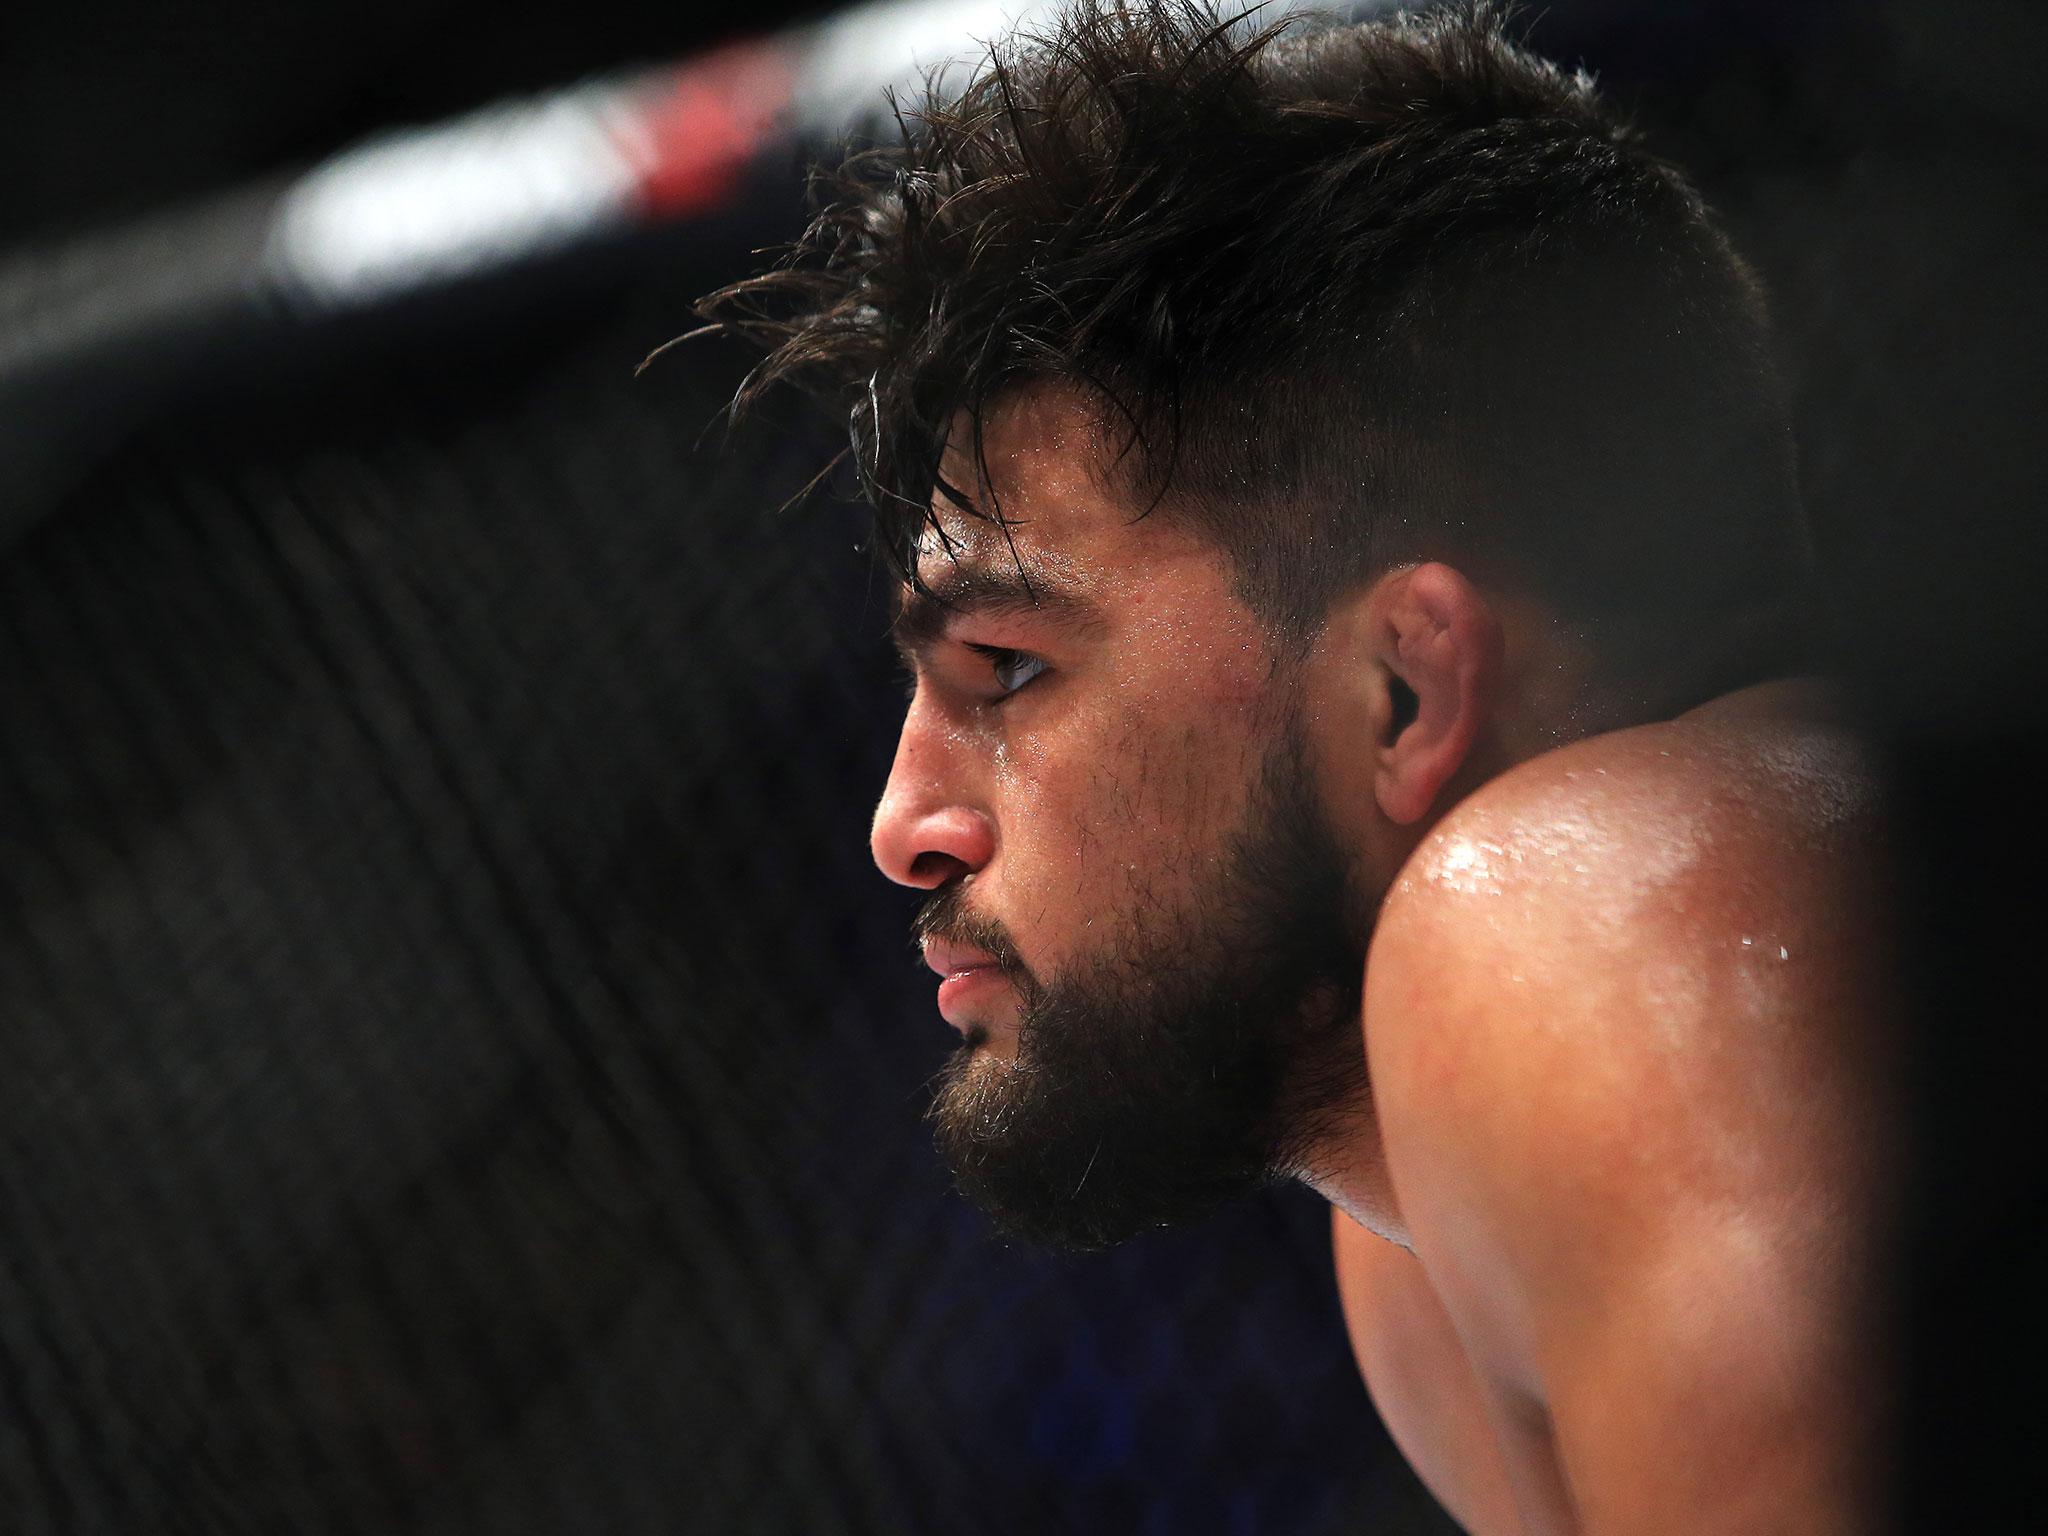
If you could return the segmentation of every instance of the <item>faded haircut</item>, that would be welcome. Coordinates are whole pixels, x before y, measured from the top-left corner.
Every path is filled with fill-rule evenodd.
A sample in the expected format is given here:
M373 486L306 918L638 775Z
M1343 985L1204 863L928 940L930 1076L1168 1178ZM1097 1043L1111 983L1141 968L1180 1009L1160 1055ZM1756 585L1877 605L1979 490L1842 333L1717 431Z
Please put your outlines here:
M814 176L815 219L777 267L703 299L705 325L768 349L734 399L737 410L783 382L810 390L850 424L849 458L878 520L878 548L908 578L936 496L997 522L980 429L1013 390L1048 381L1076 387L1097 407L1105 465L1134 514L1189 518L1230 555L1241 595L1277 634L1305 642L1337 595L1399 564L1437 558L1542 600L1586 634L1620 677L1716 690L1797 660L1809 565L1786 420L1757 283L1680 173L1648 151L1581 73L1567 73L1517 44L1500 7L1481 2L1369 22L1227 20L1197 0L1081 4L993 46L964 89L896 108L900 139ZM977 486L948 484L940 467L956 419L971 423Z

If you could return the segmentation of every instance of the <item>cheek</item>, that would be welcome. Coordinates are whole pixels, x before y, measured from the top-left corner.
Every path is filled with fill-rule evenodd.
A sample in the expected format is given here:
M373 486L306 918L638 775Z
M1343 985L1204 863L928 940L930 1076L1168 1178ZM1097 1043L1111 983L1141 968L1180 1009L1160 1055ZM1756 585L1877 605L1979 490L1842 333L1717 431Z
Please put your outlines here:
M1158 862L1169 862L1177 855L1210 846L1235 817L1245 798L1245 749L1242 734L1231 725L1183 721L1168 724L1135 722L1120 750L1109 755L1096 775L1096 804L1103 836L1121 836Z
M1010 811L1004 818L1004 841L1011 866L1005 879L1026 921L1072 908L1095 928L1106 913L1137 913L1218 856L1231 831L1243 821L1257 754L1246 720L1220 710L1217 718L1165 720L1146 714L1131 714L1088 739L1012 750L1003 775Z

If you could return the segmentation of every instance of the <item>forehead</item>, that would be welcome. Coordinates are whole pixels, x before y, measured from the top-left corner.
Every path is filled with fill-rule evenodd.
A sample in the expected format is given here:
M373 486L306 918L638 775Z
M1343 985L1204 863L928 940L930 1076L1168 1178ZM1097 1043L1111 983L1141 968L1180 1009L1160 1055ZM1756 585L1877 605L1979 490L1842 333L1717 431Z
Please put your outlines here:
M933 526L926 526L915 550L920 577L931 580L956 563L1022 565L1027 578L1036 573L1095 584L1137 578L1160 562L1192 552L1196 542L1160 511L1140 516L1145 509L1118 480L1113 452L1094 403L1073 388L1038 384L1009 395L983 418L978 463L970 420L958 418L941 463L945 480L969 499L975 510L962 509L940 492L933 495ZM1000 511L1000 526L989 514Z
M934 528L927 528L917 548L918 574L935 598L903 591L894 627L898 644L913 656L966 611L990 616L997 624L993 638L1008 645L1002 624L1022 620L1030 625L1017 636L1028 648L1038 643L1044 626L1087 639L1098 677L1114 677L1119 710L1141 714L1156 700L1165 708L1213 717L1218 709L1254 707L1270 692L1273 659L1261 626L1234 589L1232 567L1221 549L1163 507L1153 511L1116 481L1114 433L1105 434L1091 401L1068 389L1042 388L1008 398L982 422L986 481L977 472L971 432L958 429L948 444L945 478L973 502L974 511L954 506L940 493L933 501ZM1002 525L985 515L992 493Z

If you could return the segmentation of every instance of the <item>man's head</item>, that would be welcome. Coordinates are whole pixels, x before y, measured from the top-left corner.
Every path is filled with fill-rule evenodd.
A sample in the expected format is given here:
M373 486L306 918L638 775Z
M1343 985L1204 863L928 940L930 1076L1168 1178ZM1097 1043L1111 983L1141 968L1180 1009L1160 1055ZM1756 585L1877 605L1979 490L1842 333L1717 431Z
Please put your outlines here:
M1223 25L1197 4L1077 9L1041 37L1005 43L959 99L927 101L896 148L849 161L791 263L706 301L715 323L774 346L742 395L796 380L847 412L855 461L904 591L896 628L917 682L873 844L886 873L935 894L923 926L949 1015L969 1035L936 1110L961 1177L1022 1231L1094 1243L1201 1208L1271 1174L1304 1171L1343 1118L1370 1114L1356 1010L1371 913L1403 856L1452 799L1523 752L1506 722L1569 734L1587 719L1668 711L1777 663L1804 587L1803 541L1755 285L1683 181L1610 120L1587 84L1515 49L1487 7L1290 37Z
M966 1187L1020 1234L1091 1246L1115 1241L1144 1225L1198 1213L1278 1172L1298 1171L1364 1088L1357 1016L1365 953L1346 851L1323 817L1296 662L1277 653L1254 615L1231 593L1232 566L1208 540L1168 518L1133 520L1121 492L1102 481L1088 404L1065 391L1038 390L1008 404L984 438L993 493L1009 504L1007 528L948 507L919 555L920 584L906 590L894 628L917 682L873 833L875 860L892 879L934 893L916 925L931 965L945 977L939 1004L967 1039L943 1081L934 1112L941 1144Z

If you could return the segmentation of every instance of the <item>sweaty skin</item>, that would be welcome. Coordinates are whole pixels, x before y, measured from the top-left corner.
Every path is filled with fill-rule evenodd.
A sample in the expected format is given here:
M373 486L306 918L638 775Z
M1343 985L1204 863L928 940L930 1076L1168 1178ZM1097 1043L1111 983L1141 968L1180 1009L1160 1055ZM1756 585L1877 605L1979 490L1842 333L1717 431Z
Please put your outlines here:
M1437 823L1388 891L1368 963L1364 1025L1391 1199L1364 1211L1381 1236L1336 1209L1332 1226L1341 1296L1359 1366L1396 1442L1447 1508L1472 1532L1859 1532L1877 1524L1872 1478L1884 1382L1874 1314L1889 1047L1884 928L1873 901L1878 815L1869 777L1818 687L1787 682L1733 693L1671 721L1593 737L1537 757L1482 786Z
M1010 533L940 502L919 573L959 600L898 627L916 685L872 838L877 864L900 884L960 892L1040 976L1135 943L1147 916L1198 890L1242 817L1284 693L1302 708L1319 793L1372 926L1360 1023L1371 1088L1302 1176L1331 1201L1338 1283L1359 1367L1396 1443L1451 1514L1475 1533L1851 1532L1874 1525L1873 1461L1884 1421L1873 1290L1888 1153L1888 939L1872 898L1880 824L1871 778L1819 684L1768 683L1620 730L1589 728L1584 651L1547 616L1437 565L1394 571L1333 613L1311 656L1290 671L1235 593L1228 560L1171 516L1138 517L1103 477L1093 414L1049 389L1019 396L987 422L986 447ZM1017 996L985 973L947 1006L984 1073L1016 1053ZM1018 563L1039 579L1040 599L1019 601L1006 576ZM976 483L956 454L947 477Z

